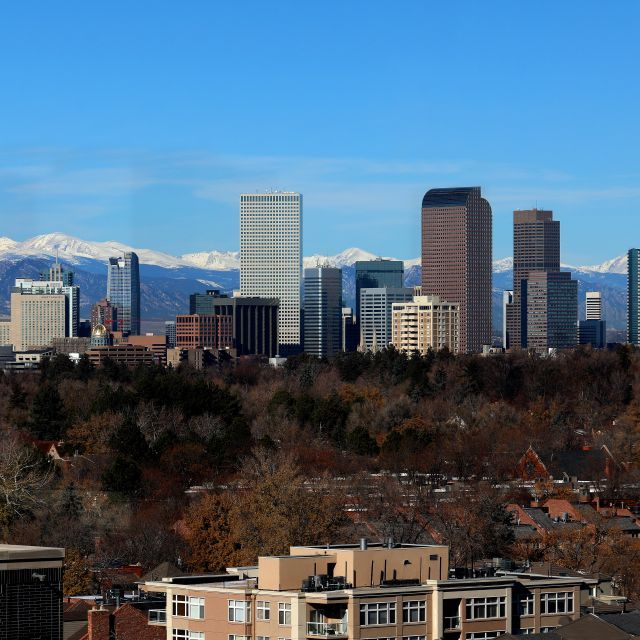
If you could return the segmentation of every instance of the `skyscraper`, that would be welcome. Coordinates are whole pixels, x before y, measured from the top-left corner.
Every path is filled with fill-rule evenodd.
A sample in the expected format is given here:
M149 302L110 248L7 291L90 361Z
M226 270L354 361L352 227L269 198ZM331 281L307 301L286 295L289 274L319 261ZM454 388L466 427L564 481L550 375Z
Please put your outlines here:
M628 275L627 316L627 339L630 344L640 345L640 249L633 248L628 251L628 265L627 263Z
M298 351L301 346L301 280L302 258L302 194L290 192L276 192L272 193L240 194L240 291L242 296L257 296L278 299L280 304L278 321L280 352L284 354Z
M140 335L140 288L139 263L137 254L133 252L127 252L121 257L115 257L109 258L108 269L107 294L106 299L117 308L118 328L125 335Z
M175 348L176 344L176 321L175 320L171 321L165 321L165 332L166 342L167 348Z
M602 320L602 296L601 292L593 291L586 291L586 320L595 320L599 321Z
M304 299L304 349L305 353L319 357L329 357L339 353L342 349L341 335L342 323L342 270L338 268L324 267L304 269L305 290Z
M511 337L510 334L509 315L513 302L513 290L503 290L502 310L503 314L502 345L504 349L509 349Z
M569 272L549 271L531 271L522 282L521 293L521 306L526 309L527 328L527 348L532 349L541 354L548 353L550 349L562 349L575 347L578 341L577 292L577 281L573 280Z
M481 197L481 187L431 189L425 194L422 204L422 295L435 295L451 303L460 304L459 323L460 327L459 348L462 353L480 352L484 344L492 343L492 212L488 201Z
M513 262L513 302L507 309L507 328L510 348L526 348L527 344L526 330L527 324L526 309L521 303L521 293L522 283L531 271L556 272L560 271L560 222L553 220L553 211L534 209L532 210L515 210L513 216L514 257Z
M113 305L106 299L102 299L93 305L91 311L91 324L92 332L99 325L103 325L110 333L119 330L118 323L118 318L117 307Z
M385 348L392 342L392 308L394 303L410 302L413 298L413 289L407 288L397 288L384 287L380 288L362 288L361 293L360 347L368 350L375 351Z
M395 288L402 288L404 285L404 263L401 261L381 259L362 261L356 261L355 266L355 273L356 277L355 288L356 316L356 321L360 320L360 291L364 288L380 288L384 287Z

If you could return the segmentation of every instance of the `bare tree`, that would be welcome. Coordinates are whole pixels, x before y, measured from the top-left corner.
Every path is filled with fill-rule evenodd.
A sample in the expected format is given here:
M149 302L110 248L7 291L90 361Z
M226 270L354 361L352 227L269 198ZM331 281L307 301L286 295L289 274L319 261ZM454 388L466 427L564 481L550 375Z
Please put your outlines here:
M5 527L13 521L26 515L43 503L41 491L48 485L52 474L38 457L35 451L21 443L15 436L7 436L0 441L0 523Z

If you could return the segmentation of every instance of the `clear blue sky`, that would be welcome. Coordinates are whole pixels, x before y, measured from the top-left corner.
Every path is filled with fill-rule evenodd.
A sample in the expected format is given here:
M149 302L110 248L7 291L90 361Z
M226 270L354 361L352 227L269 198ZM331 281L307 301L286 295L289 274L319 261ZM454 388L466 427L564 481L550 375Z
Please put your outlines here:
M302 191L305 199L305 253L333 253L355 245L382 254L409 258L419 253L419 211L423 191L434 186L481 185L494 210L494 257L511 255L511 210L536 205L553 209L562 224L563 261L575 264L602 261L640 243L640 81L640 3L580 1L364 2L65 1L21 2L4 3L0 21L0 234L19 239L56 230L95 240L111 239L178 253L238 247L238 193L268 187Z

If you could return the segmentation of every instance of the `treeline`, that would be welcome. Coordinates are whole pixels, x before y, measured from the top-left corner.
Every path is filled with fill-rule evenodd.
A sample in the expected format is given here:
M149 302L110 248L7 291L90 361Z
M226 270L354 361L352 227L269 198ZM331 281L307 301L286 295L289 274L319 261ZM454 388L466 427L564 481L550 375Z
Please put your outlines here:
M75 366L64 355L53 358L37 373L8 374L0 377L0 425L3 431L0 461L1 522L5 540L72 547L96 566L119 560L147 564L181 558L194 568L211 569L232 562L253 562L258 552L283 552L292 543L334 541L360 535L356 512L375 516L376 529L404 539L420 540L439 522L463 563L478 557L482 550L468 547L468 539L484 540L494 555L512 544L503 502L526 497L501 495L495 487L513 476L515 464L529 445L546 453L606 444L620 463L640 463L640 355L630 347L610 351L577 350L544 359L524 353L492 356L454 356L446 351L410 357L389 348L375 354L351 353L324 362L303 356L291 359L278 371L255 362L224 363L205 371L149 367L130 370L109 362L98 371L84 358ZM444 504L433 496L439 482L454 477L474 490ZM48 463L41 441L59 441L67 462ZM3 479L15 470L23 485L18 491ZM464 520L474 512L477 528L470 532ZM371 488L368 477L388 478ZM276 493L285 484L289 494Z

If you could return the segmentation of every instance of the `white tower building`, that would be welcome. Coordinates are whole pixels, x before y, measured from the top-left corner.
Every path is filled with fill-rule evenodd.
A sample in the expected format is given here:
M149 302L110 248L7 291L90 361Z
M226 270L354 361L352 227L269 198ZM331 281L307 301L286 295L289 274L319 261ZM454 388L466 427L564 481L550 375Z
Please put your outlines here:
M586 320L602 320L602 296L601 292L587 291L586 294Z
M294 192L272 192L266 193L240 194L240 295L245 296L255 296L280 299L278 324L279 344L283 346L282 353L299 348L301 344L301 280L302 258L302 195Z

